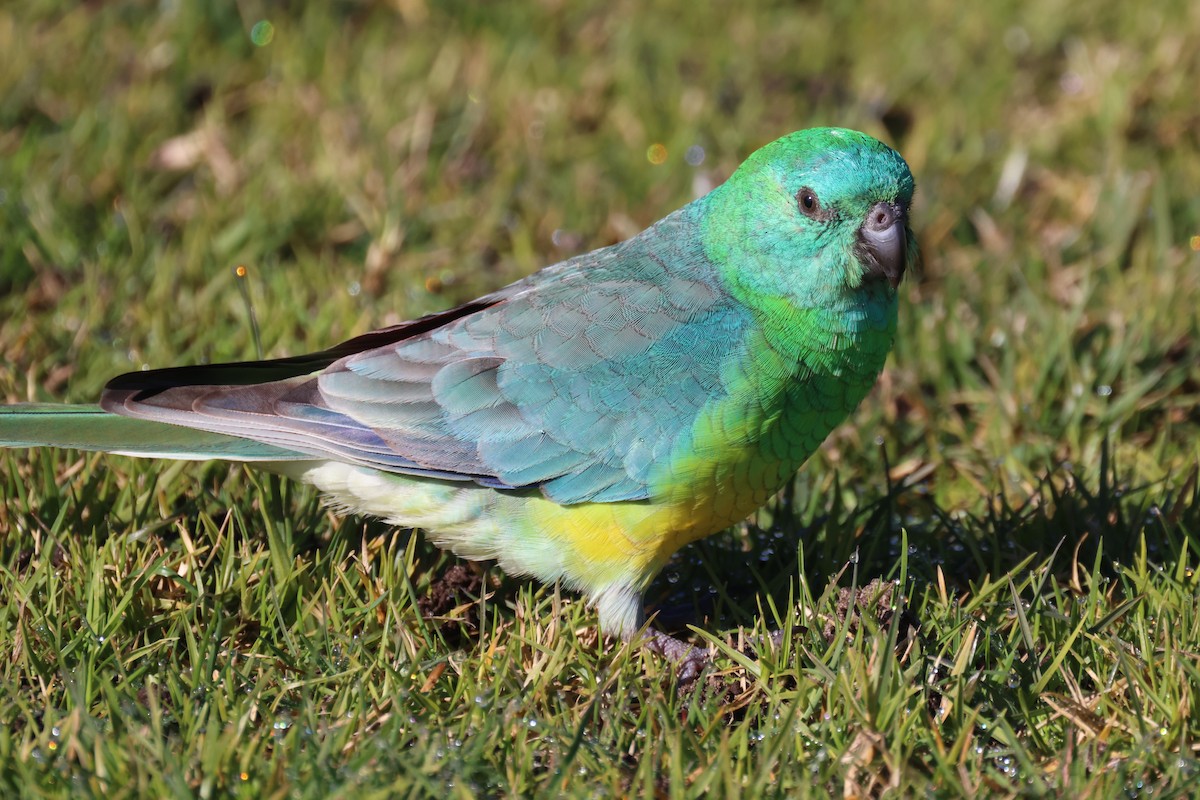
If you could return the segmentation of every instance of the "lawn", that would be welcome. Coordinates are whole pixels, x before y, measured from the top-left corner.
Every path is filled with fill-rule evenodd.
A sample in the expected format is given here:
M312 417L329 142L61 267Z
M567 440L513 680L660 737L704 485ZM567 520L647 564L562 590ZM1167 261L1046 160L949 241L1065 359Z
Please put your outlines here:
M37 0L0 6L0 400L92 402L111 375L150 366L297 354L470 299L548 264L628 237L722 180L756 147L798 128L829 123L862 129L895 145L918 177L914 222L924 266L902 286L900 336L878 387L778 498L747 523L682 550L647 596L666 628L717 651L713 670L683 690L664 661L597 636L595 614L571 594L455 560L408 531L330 512L310 490L236 465L164 463L59 451L0 451L0 794L7 797L656 796L1176 796L1200 781L1200 192L1200 3L1120 3L815 3L575 2L59 3ZM754 644L779 627L790 633L779 648Z

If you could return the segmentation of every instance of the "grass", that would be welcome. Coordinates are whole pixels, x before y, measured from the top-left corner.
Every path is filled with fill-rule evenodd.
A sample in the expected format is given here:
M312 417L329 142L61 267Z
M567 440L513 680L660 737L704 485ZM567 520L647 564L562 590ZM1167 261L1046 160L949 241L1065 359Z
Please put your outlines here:
M757 2L739 11L673 0L595 7L551 1L523 6L405 0L332 4L24 3L0 11L0 393L7 401L91 401L112 374L151 365L296 353L472 298L555 260L627 237L727 175L753 148L800 126L841 123L895 143L916 172L924 270L904 287L900 341L879 387L774 504L745 525L685 549L652 588L649 600L674 629L720 649L716 673L698 691L679 693L662 662L597 638L593 613L558 589L465 570L411 533L329 513L309 490L223 464L177 465L46 451L0 453L0 791L6 796L775 796L1030 795L1160 797L1188 792L1200 770L1198 395L1200 391L1200 126L1193 82L1200 69L1200 7L1188 2L960 6L861 2L826 8ZM844 590L895 581L883 608L847 617ZM737 643L778 626L795 633L778 652ZM242 291L257 309L258 345Z

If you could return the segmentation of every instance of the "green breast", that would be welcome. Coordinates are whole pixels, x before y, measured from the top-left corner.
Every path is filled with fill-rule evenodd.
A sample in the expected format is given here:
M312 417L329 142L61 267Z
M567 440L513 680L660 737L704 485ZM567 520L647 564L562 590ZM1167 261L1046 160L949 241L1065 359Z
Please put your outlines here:
M784 485L837 425L860 403L876 380L892 344L896 323L895 294L885 290L881 295L868 295L863 302L831 310L792 312L790 321L782 330L759 324L745 329L742 344L721 367L722 391L714 395L695 420L689 436L680 437L670 460L656 476L655 495L680 508L682 524L691 529L687 538L698 538L740 520L759 507Z

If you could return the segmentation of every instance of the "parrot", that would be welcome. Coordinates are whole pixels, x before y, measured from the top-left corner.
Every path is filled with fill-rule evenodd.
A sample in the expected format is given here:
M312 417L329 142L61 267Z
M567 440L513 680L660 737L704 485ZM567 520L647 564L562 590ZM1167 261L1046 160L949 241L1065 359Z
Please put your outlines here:
M155 369L120 375L107 383L96 405L15 404L0 407L0 447L58 447L142 457L247 462L315 486L339 511L369 515L422 532L438 546L469 560L493 560L508 574L563 584L595 607L601 633L636 642L673 663L696 666L705 656L647 623L642 595L670 557L684 545L737 524L771 499L867 395L884 366L898 330L898 286L920 255L908 218L916 183L900 153L864 132L827 127L796 131L756 150L721 184L627 240L562 261L463 305L361 335L317 353L264 360Z

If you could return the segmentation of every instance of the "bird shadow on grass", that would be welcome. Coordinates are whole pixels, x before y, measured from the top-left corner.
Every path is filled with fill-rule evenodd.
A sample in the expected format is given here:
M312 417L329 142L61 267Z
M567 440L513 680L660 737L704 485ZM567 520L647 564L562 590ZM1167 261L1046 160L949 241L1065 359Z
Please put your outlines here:
M664 628L678 631L690 624L714 630L753 626L762 612L773 608L782 613L795 603L797 577L806 581L814 598L828 585L861 586L873 580L897 580L903 555L909 589L939 582L953 595L969 592L989 576L995 578L1027 564L1049 563L1051 574L1065 582L1077 565L1099 563L1102 573L1131 562L1144 549L1148 560L1168 564L1186 545L1197 549L1197 543L1182 534L1200 523L1200 491L1194 470L1174 492L1165 482L1134 485L1123 479L1105 446L1097 477L1078 476L1066 466L1051 467L1028 495L1017 500L1001 492L990 498L982 514L941 509L920 484L894 484L881 498L853 509L842 506L838 490L820 515L807 521L801 518L794 488L781 494L767 511L768 525L748 523L685 548L667 567L647 592L648 605Z
M835 499L806 524L800 519L794 492L782 495L764 516L768 525L747 525L696 544L674 559L647 595L662 628L687 637L689 625L710 631L734 646L740 640L729 631L785 627L788 619L798 647L808 652L796 666L858 636L885 637L895 617L895 658L905 664L917 652L924 665L912 673L915 688L936 720L970 707L1019 721L1032 695L1065 693L1076 678L1055 673L1079 631L1116 644L1134 635L1123 619L1145 596L1139 577L1146 569L1180 573L1200 559L1200 544L1188 533L1200 527L1200 467L1176 480L1137 484L1125 478L1105 446L1098 472L1082 477L1065 465L1052 468L1017 501L1001 491L988 499L980 513L951 512L939 506L921 485L892 484L882 498L856 508L844 508ZM709 680L708 691L731 697L730 686Z

